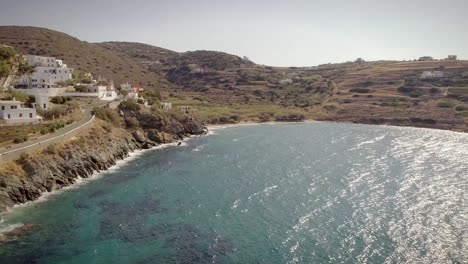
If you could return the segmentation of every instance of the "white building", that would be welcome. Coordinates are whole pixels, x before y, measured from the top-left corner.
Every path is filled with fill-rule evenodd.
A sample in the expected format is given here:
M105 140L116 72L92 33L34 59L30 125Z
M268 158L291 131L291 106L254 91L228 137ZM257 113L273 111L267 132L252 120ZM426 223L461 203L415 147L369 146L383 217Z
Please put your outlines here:
M26 57L28 65L35 67L57 67L57 62L56 58L52 57L48 57L33 55L27 55Z
M66 91L69 88L63 87L54 87L56 86L49 88L30 88L26 89L22 88L15 88L12 90L16 91L29 95L36 96L38 95L51 97L64 95Z
M289 78L290 79L284 79L279 81L279 82L281 85L292 84L293 82L293 80Z
M17 81L14 88L30 89L31 88L54 88L58 87L57 83L67 81L72 79L73 68L68 68L66 64L63 64L63 60L58 60L53 57L45 57L32 55L28 55L27 60L29 65L35 67L34 73L21 76Z
M161 102L160 105L161 105L161 109L165 111L171 110L172 108L172 103Z
M0 101L0 119L4 120L8 123L34 123L39 121L43 118L37 116L36 109L30 108L24 108L21 101L16 101L13 97L13 100L9 101Z
M427 78L442 78L444 76L444 72L440 71L425 71L421 74L420 78L424 79Z
M126 95L125 99L127 99L134 100L139 103L142 101L144 106L148 106L148 100L140 96L138 92L130 92Z
M132 92L133 90L132 86L128 82L125 84L121 84L120 87L121 91L123 91Z
M448 55L447 60L451 60L456 61L457 59L457 55Z
M112 101L116 99L117 99L117 95L116 91L112 89L114 87L112 86L99 85L95 85L93 86L89 86L85 88L80 92L68 92L64 94L65 96L78 97L95 98L104 101Z
M50 107L50 101L49 99L50 97L46 95L36 95L35 98L35 102L33 105L33 106L35 109L39 109L48 110Z

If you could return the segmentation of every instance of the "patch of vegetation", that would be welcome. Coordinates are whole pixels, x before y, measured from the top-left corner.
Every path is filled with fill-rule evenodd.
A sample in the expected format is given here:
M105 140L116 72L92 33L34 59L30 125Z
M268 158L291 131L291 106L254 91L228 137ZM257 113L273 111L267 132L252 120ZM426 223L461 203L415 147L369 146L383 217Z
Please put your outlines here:
M14 144L17 144L22 143L28 141L28 136L26 135L21 135L16 137L15 137L13 141Z
M21 92L16 91L12 91L8 97L5 99L9 100L13 100L14 99L21 102L29 104L35 101L35 97L33 96L27 95Z
M73 98L69 96L56 96L50 99L51 104L52 103L57 104L66 104L64 103L69 102L73 100Z
M66 123L65 122L60 120L46 125L43 129L41 129L40 133L43 135L50 133L53 133L58 130L64 127L65 127Z
M305 117L302 113L295 112L292 112L284 115L280 115L275 117L275 121L302 121L306 118Z
M468 106L466 105L458 105L454 107L455 111L460 111L458 112L464 111L468 111Z
M21 75L28 74L32 74L35 70L35 68L26 63L20 63L18 67L18 74Z
M119 109L129 111L135 111L135 112L140 110L141 108L141 106L134 100L130 99L128 100L122 101L119 105Z
M75 101L68 101L61 105L54 106L54 107L48 110L39 109L37 110L38 114L46 119L52 119L61 117L73 112L79 109L79 103Z
M351 91L349 92L360 93L367 93L371 92L371 90L366 88L354 88L349 90Z
M122 121L120 116L119 115L116 111L111 109L107 107L95 107L93 110L93 114L98 118L116 126L120 126Z
M438 102L437 106L441 108L450 108L454 107L454 104L450 102L446 101L440 101L442 102Z
M402 86L398 88L398 90L399 92L407 94L411 97L416 98L421 96L425 94L424 90L420 88L417 88L409 86Z
M16 52L14 48L4 46L0 46L0 77L4 77L8 76L14 63L15 63Z

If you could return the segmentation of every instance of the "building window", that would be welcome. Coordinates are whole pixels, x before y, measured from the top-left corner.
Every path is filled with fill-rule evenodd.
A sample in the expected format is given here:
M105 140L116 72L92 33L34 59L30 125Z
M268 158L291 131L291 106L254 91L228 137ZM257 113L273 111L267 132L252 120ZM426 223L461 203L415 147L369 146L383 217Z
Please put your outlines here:
M8 115L8 119L12 118L11 117L9 113Z
M30 118L33 118L33 114L31 112L29 115Z
M21 113L19 113L19 117L22 118L23 116L23 114Z
M0 109L5 110L5 106L1 106L3 107Z

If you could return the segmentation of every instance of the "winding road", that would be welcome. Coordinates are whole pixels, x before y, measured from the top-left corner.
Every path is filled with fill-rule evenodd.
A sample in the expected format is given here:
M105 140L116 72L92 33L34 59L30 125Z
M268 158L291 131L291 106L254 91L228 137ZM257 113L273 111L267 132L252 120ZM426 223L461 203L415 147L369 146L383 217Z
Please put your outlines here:
M15 145L11 148L5 149L0 149L0 163L10 161L17 159L24 153L26 153L44 148L51 144L63 142L65 140L69 139L80 132L83 129L87 127L94 122L95 117L92 113L92 108L102 106L106 104L106 102L97 102L99 103L92 104L82 105L82 109L84 112L84 118L79 121L65 127L53 133L42 136L30 141L23 143Z

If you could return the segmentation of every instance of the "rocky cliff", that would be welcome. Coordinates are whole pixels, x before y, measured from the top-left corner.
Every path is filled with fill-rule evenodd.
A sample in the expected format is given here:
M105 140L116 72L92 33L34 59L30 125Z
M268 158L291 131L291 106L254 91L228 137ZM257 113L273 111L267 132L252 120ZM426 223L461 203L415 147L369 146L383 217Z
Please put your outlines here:
M17 161L4 164L0 167L0 213L13 205L35 200L40 197L43 192L50 192L74 184L79 177L84 178L90 177L94 172L106 170L120 160L128 156L130 152L138 149L147 148L164 143L170 143L183 138L192 134L201 134L205 132L205 128L196 121L189 121L184 124L174 121L167 124L162 123L147 115L136 115L143 126L127 128L112 125L103 121L99 120L89 129L70 141L57 145L52 145L39 152L24 155Z

